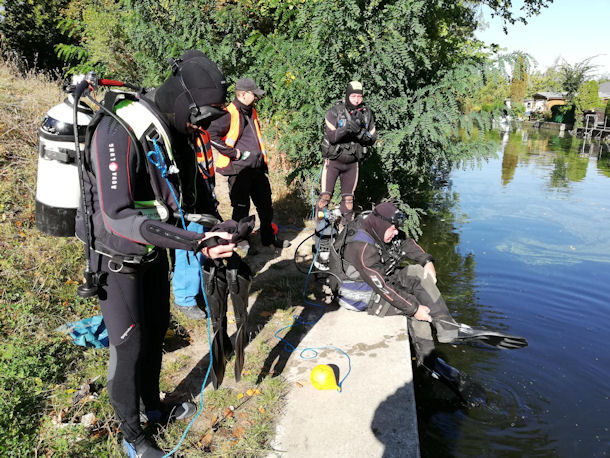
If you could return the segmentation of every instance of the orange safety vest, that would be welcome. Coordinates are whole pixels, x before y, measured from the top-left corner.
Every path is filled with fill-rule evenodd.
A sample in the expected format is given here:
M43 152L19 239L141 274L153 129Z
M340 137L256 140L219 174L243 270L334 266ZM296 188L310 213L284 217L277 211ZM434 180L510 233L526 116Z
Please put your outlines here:
M239 137L240 127L240 114L238 109L232 101L225 109L229 113L231 118L228 132L222 139L227 146L234 147ZM255 128L258 141L265 164L268 163L266 152L262 138L260 127L258 122L256 110L253 107L252 114L252 118ZM224 174L228 172L233 161L227 156L219 152L219 156L216 165L219 173Z
M213 161L213 153L210 142L210 136L208 132L200 128L196 138L196 157L200 172L205 180L209 179L213 180L214 174L215 173Z

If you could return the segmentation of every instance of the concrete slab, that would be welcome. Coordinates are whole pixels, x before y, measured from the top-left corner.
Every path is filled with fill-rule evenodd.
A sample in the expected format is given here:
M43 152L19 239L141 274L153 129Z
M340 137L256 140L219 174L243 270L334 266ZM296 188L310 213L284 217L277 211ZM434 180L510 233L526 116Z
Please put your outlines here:
M361 313L340 309L325 314L305 336L299 345L297 351L293 352L283 373L292 386L287 398L284 412L277 426L276 437L272 445L274 451L269 457L295 458L342 457L419 457L419 448L410 351L406 329L406 318L399 316L380 318ZM348 354L351 360L351 372L343 384L343 392L316 390L310 383L310 370L318 364L337 365L340 381L348 371L348 359L337 350L321 349L317 358L308 360L298 357L302 348L337 346Z

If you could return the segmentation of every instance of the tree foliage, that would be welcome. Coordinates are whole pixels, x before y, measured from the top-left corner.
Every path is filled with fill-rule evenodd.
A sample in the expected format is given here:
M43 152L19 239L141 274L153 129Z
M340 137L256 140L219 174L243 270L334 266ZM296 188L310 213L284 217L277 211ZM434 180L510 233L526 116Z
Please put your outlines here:
M503 19L505 34L507 31L507 24L515 24L516 22L520 22L526 24L529 17L537 15L541 12L543 8L548 7L554 0L522 0L522 5L520 8L524 15L520 16L513 13L512 8L512 0L475 0L472 4L482 4L487 6L492 9L491 17L497 16Z
M547 91L550 92L558 92L562 91L562 82L560 73L557 67L554 66L549 68L544 72L534 72L529 75L527 95L530 97L534 94Z
M527 90L529 63L527 57L524 55L519 55L516 60L513 69L512 79L510 88L511 102L522 104Z
M61 26L72 38L56 48L75 70L94 68L108 76L125 79L147 86L159 84L169 73L167 59L192 48L199 48L218 63L231 82L244 75L251 76L267 90L267 96L259 102L261 117L269 121L265 133L277 138L280 151L288 157L294 167L291 179L313 177L321 159L319 151L324 115L332 103L343 96L347 82L357 78L364 84L365 99L375 112L380 136L371 158L365 165L362 175L390 185L379 192L396 196L429 179L438 168L462 157L474 148L458 140L459 129L488 128L489 122L476 110L471 110L480 88L486 85L489 60L481 43L474 39L473 31L478 27L478 8L484 4L510 24L536 13L550 1L546 0L526 0L521 19L513 13L508 0L478 0L469 2L413 0L270 0L72 0Z
M59 24L60 29L70 36L77 39L78 43L60 43L55 46L57 53L69 66L67 73L84 73L93 70L110 78L121 77L131 81L142 79L128 45L129 41L126 32L125 25L132 13L114 0L72 0Z
M46 70L53 70L61 67L61 59L55 54L52 44L62 42L70 42L70 37L57 27L63 15L62 11L69 4L70 0L48 0L44 2L40 2L33 0L0 0L0 35L2 43L3 52L15 55L22 60L26 68L40 68Z
M597 56L593 56L571 65L566 61L564 61L560 68L561 79L563 88L567 93L567 98L570 103L573 101L581 84L587 80L598 66L591 63L591 60Z
M489 112L494 112L505 107L505 102L510 94L510 89L509 84L505 77L499 71L495 70L490 72L485 80L485 84L478 92L475 96L475 100L478 104L474 107Z
M583 82L579 87L577 95L574 100L577 112L581 113L585 111L590 110L603 106L603 103L599 96L599 82L592 80Z

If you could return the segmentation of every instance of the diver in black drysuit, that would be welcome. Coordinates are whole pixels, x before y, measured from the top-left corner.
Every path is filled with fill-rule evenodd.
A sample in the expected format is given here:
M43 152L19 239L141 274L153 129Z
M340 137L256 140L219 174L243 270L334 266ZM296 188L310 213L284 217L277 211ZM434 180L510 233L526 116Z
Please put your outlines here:
M337 258L331 258L331 270L354 282L365 282L371 290L368 302L359 308L349 305L350 299L342 296L338 303L353 310L366 310L370 314L382 317L399 314L408 316L408 330L414 347L418 366L425 367L434 377L443 381L468 403L474 405L484 402L485 394L483 388L464 374L449 365L436 354L433 333L434 329L437 340L442 343L476 340L498 348L511 349L522 348L528 344L524 338L457 323L452 317L436 285L436 274L432 256L424 251L415 241L396 228L402 224L404 215L392 203L380 203L367 217L353 222L352 227L348 226L339 268L335 264ZM413 259L416 263L388 273L388 268L393 259L389 252L389 245L400 233L400 260ZM402 220L398 221L395 215L401 215Z
M166 249L180 249L200 252L209 259L219 260L234 256L232 237L228 232L208 232L203 235L177 228L173 215L180 210L176 198L181 190L178 176L170 170L167 176L173 186L173 192L163 175L162 168L155 167L145 156L150 151L161 151L168 160L170 150L175 155L194 154L191 146L194 130L187 126L196 121L202 128L216 112L210 105L223 103L226 95L226 82L220 69L199 51L189 51L181 58L181 68L156 90L135 101L121 103L127 106L123 119L136 133L140 143L136 146L124 127L110 115L103 116L88 137L83 178L91 245L91 266L99 272L98 298L109 336L110 350L107 385L110 399L126 442L125 446L129 456L160 457L165 454L145 438L140 424L141 402L150 422L167 420L169 407L162 405L159 396L159 378L161 366L163 341L169 322L169 268ZM82 241L86 237L85 214L81 207L77 217L77 234ZM172 415L177 417L192 415L194 410L184 402ZM137 129L148 118L156 120L141 136ZM208 114L203 120L194 119L193 103L199 115ZM119 116L123 116L120 103L113 107ZM129 109L138 109L135 115L129 116ZM225 239L226 244L215 244L219 239ZM154 205L155 200L166 208Z
M383 256L383 246L399 234L397 230L386 243L384 236L393 225L390 220L397 210L391 203L382 203L362 222L361 229L354 234L345 245L343 256L349 265L353 266L359 275L359 279L370 285L379 296L378 302L370 304L367 310L370 314L381 316L400 314L413 318L408 320L410 334L414 342L418 360L421 364L434 350L434 343L429 323L433 317L457 324L452 318L442 297L435 283L434 258L427 253L411 238L404 237L401 248L404 258L412 259L418 263L398 270L388 278L386 274L387 264L390 260L389 255ZM437 320L433 322L439 342L451 342L458 336L457 327L450 324L445 324ZM387 221L382 219L388 213Z

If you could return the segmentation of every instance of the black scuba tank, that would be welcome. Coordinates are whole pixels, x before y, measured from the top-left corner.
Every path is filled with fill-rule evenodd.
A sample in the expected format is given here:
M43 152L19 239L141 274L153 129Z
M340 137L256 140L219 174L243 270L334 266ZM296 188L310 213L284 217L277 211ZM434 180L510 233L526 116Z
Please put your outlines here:
M68 96L62 103L51 108L46 114L38 131L38 162L35 219L37 228L41 231L52 236L69 237L75 235L75 220L77 209L80 203L80 187L75 148L73 126L73 96L70 92L74 87L74 84L66 89ZM83 150L86 129L94 114L93 109L79 101L77 118L79 142Z

